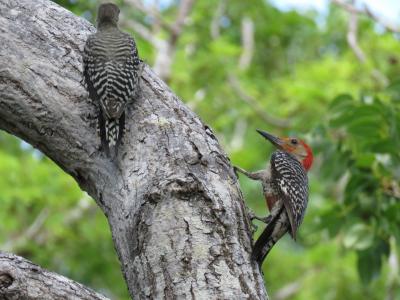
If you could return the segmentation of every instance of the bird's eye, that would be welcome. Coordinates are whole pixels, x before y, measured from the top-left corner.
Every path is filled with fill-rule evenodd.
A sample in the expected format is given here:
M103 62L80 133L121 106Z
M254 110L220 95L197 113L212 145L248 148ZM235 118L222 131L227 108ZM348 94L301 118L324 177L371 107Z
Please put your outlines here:
M294 138L292 138L290 142L291 142L292 145L297 145L298 144L298 140Z

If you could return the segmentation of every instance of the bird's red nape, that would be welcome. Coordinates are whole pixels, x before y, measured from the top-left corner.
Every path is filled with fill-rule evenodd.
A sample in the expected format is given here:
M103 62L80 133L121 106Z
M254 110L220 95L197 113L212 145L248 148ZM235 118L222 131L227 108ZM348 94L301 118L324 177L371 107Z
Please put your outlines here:
M313 154L311 149L305 142L301 141L300 141L307 153L307 155L303 160L302 162L303 166L307 172L311 167L313 162Z

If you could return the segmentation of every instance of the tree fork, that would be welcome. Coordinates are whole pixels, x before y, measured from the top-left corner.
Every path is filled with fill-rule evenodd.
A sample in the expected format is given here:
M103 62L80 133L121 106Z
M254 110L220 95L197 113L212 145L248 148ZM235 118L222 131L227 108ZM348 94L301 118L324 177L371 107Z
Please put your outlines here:
M251 228L237 180L229 161L211 130L173 94L165 84L146 66L143 71L140 95L128 109L126 119L127 132L119 151L118 163L111 162L100 149L95 124L96 108L81 85L82 73L81 51L88 35L94 31L92 25L50 1L42 0L0 0L0 36L3 44L0 48L0 128L25 140L44 153L75 179L83 190L91 195L108 219L114 243L131 296L136 299L159 298L186 298L263 299L267 298L262 276L256 263L251 262Z

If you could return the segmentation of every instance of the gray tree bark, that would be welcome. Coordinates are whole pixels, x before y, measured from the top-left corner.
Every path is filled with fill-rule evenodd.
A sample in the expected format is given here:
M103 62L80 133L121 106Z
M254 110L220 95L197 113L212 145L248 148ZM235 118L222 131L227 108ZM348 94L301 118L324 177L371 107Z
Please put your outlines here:
M86 38L94 29L91 24L47 0L0 0L0 36L2 43L0 50L0 128L25 140L44 153L75 179L83 190L90 194L107 217L122 270L131 295L136 299L265 299L267 295L258 266L250 260L251 246L251 228L237 180L230 163L212 132L194 113L190 111L148 67L144 68L141 85L141 93L129 107L127 114L127 131L116 162L112 162L101 152L94 119L97 113L96 105L89 102L87 94L81 84L81 53Z
M29 299L46 300L76 300L80 299L85 300L107 300L109 299L82 285L60 275L47 271L27 260L21 257L14 255L0 252L0 299L13 300Z

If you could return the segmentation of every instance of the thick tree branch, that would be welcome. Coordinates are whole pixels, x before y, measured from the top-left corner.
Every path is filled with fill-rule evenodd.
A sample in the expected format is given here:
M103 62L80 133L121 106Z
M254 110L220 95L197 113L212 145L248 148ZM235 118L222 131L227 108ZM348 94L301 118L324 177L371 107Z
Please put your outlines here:
M27 299L54 300L80 299L91 300L106 300L109 299L76 282L57 274L47 271L27 260L21 257L14 255L0 252L0 299L15 300Z
M25 140L43 152L75 179L83 190L93 197L108 219L114 243L131 296L136 299L181 298L264 299L266 295L262 277L256 264L250 260L251 244L250 225L236 177L229 162L210 129L191 112L148 67L144 68L141 85L141 91L127 111L127 131L116 162L110 161L100 149L94 120L98 112L95 104L89 102L87 94L81 85L81 51L87 37L94 29L88 22L75 16L52 2L44 0L0 0L0 37L3 43L0 49L0 128Z

